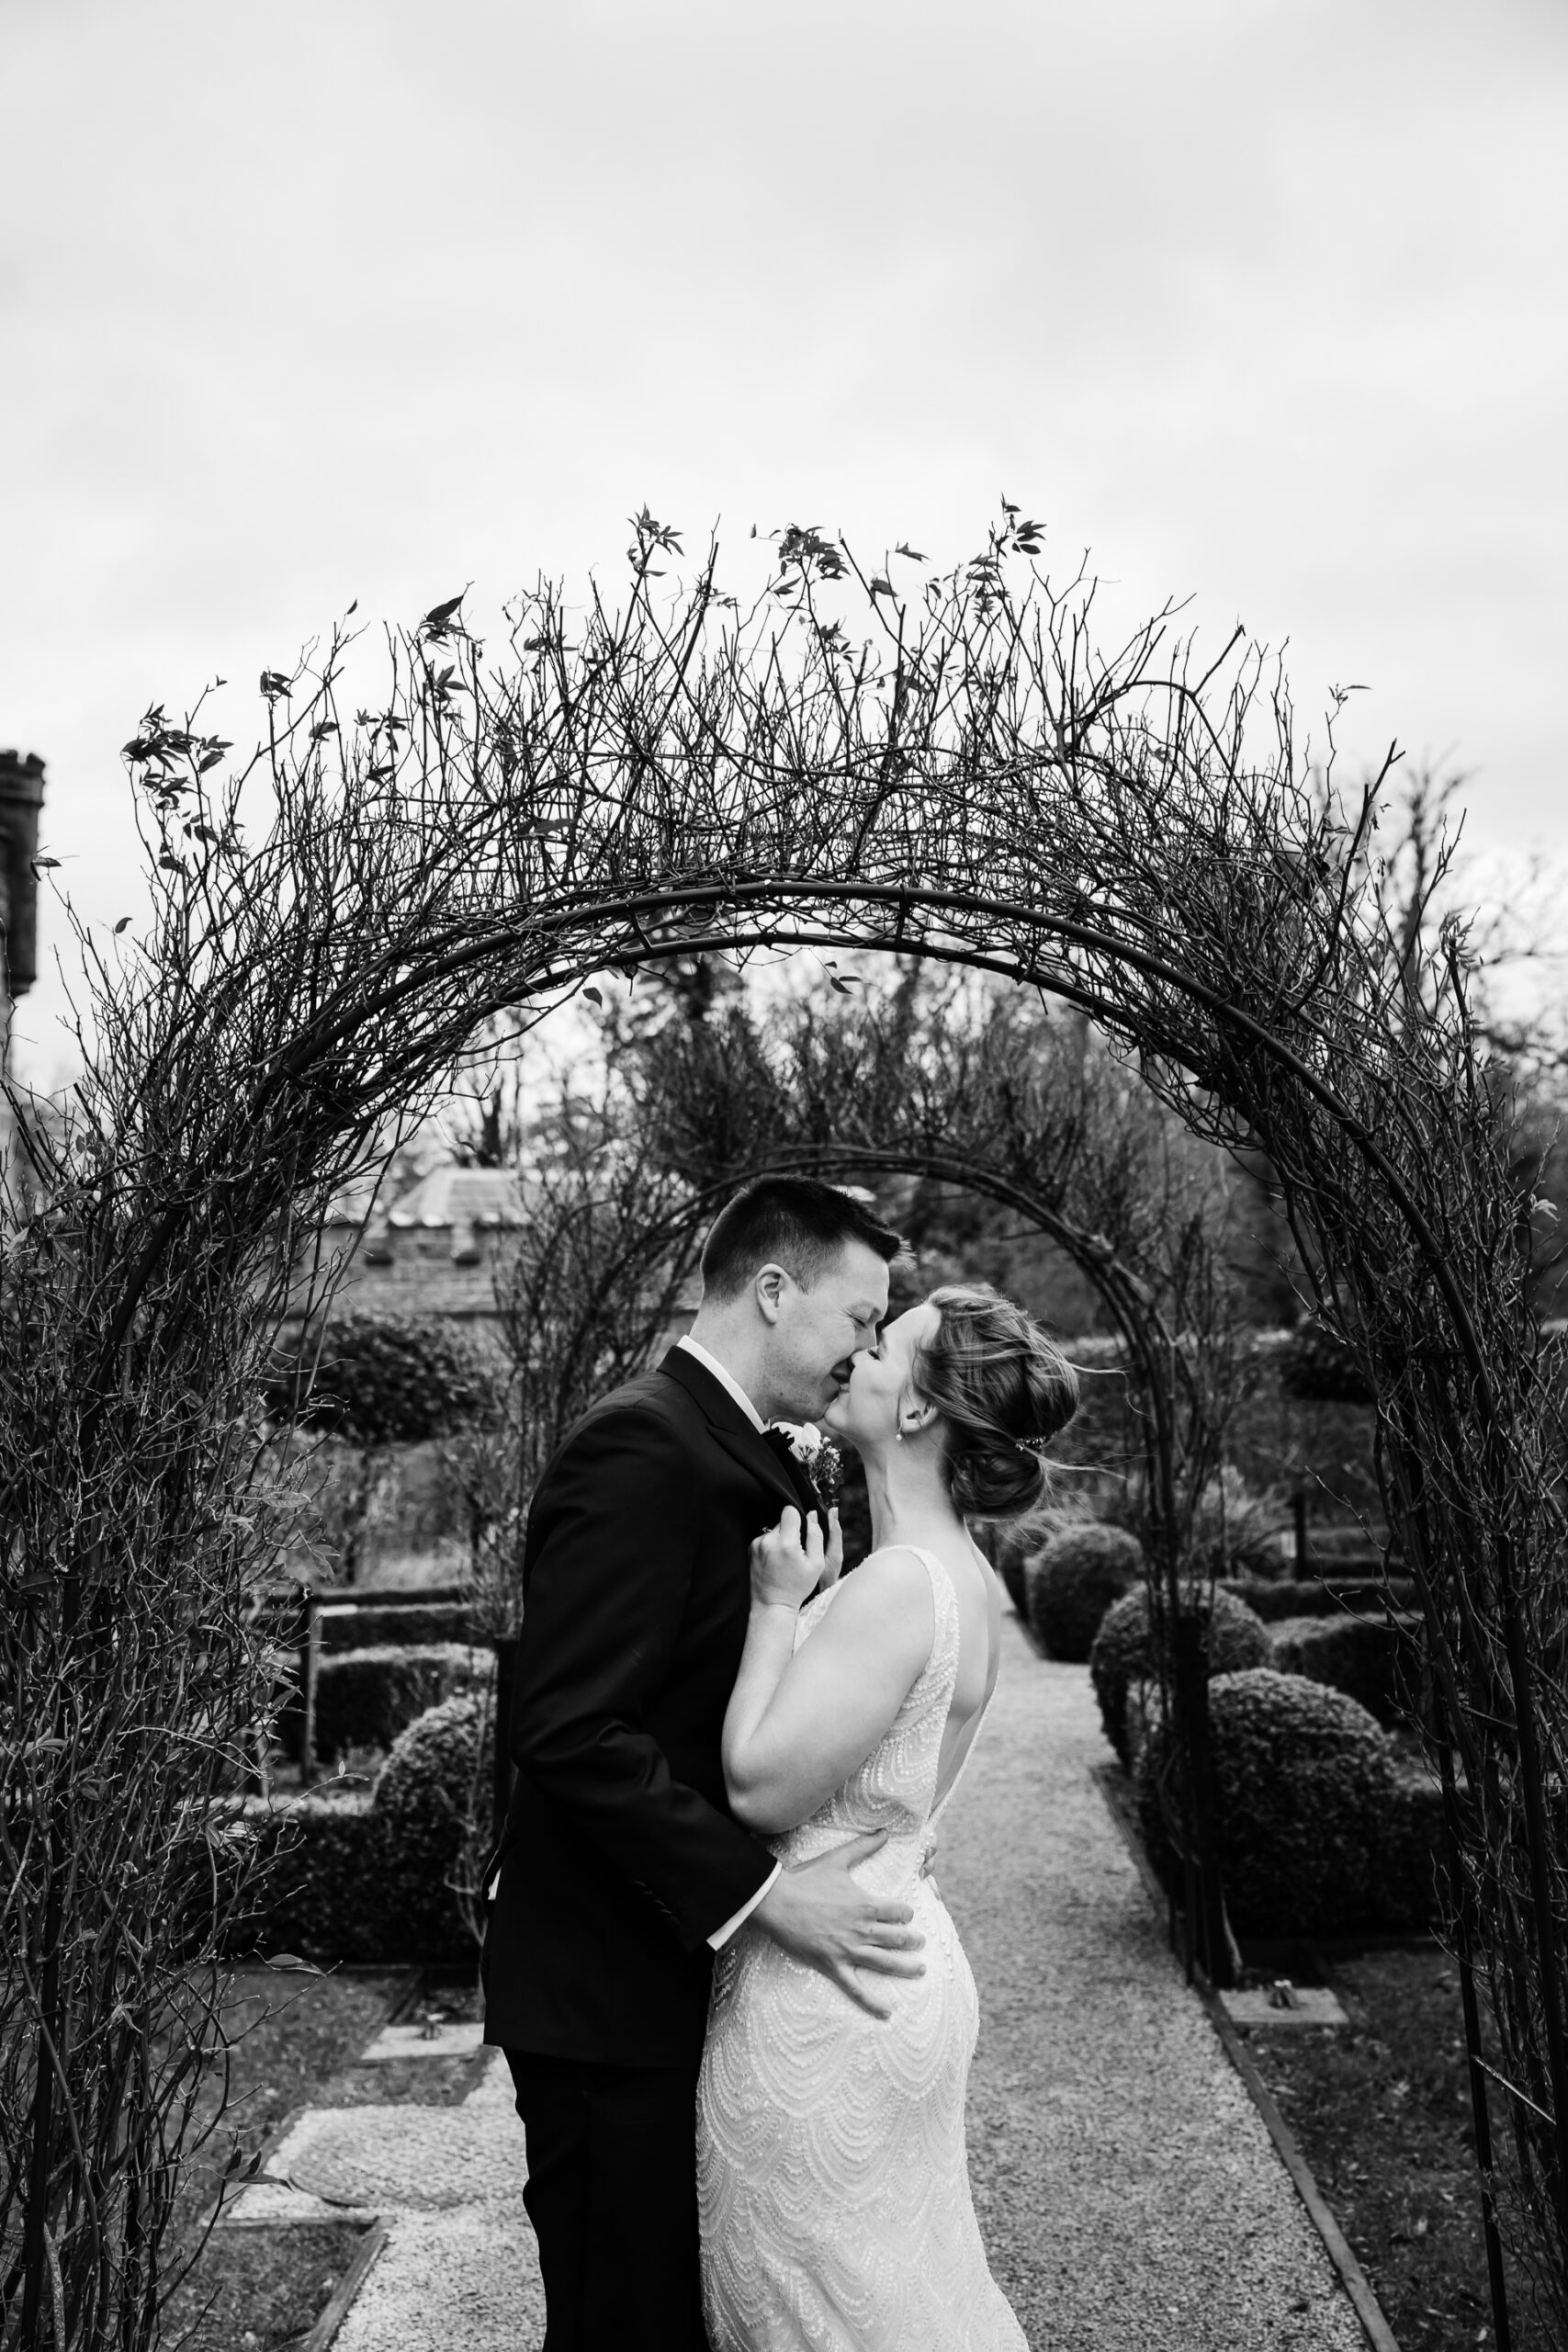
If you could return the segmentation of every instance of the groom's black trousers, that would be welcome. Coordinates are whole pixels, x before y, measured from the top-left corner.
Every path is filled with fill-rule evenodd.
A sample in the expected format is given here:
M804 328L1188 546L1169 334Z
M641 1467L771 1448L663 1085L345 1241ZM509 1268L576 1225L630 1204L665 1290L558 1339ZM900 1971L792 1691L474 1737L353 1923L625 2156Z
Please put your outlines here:
M510 2050L506 2052L526 2137L527 2180L524 2200L536 2235L547 2304L546 2352L708 2352L701 2312L695 2169L696 2065L648 2068L598 2064Z

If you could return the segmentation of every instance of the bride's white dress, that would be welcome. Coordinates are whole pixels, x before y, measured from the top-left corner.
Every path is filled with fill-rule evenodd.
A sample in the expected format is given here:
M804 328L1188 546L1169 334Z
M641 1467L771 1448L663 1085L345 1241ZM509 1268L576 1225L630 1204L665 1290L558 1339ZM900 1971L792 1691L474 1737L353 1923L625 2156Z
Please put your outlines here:
M714 2352L1028 2352L1019 2322L988 2272L967 2179L964 2088L979 2021L975 1983L950 1917L920 1868L951 1788L936 1802L940 1753L959 1663L956 1593L940 1558L920 1551L933 1590L935 1627L931 1653L886 1736L848 1782L811 1817L772 1845L785 1864L803 1861L860 1832L886 1827L889 1840L856 1874L866 1888L909 1901L924 1941L922 1978L876 1977L894 2011L886 2023L871 2017L819 1973L790 1958L762 1931L743 1928L718 1955L698 2097L698 2178L705 2320ZM809 1638L842 1587L834 1586L802 1611L795 1644Z

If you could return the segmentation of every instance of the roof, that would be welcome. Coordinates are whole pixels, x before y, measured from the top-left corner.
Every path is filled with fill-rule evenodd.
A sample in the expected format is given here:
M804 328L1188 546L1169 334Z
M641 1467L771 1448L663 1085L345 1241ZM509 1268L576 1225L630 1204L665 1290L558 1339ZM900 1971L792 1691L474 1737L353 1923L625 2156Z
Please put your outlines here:
M525 1222L522 1183L516 1170L446 1164L430 1170L391 1205L386 1220L393 1228L442 1228L517 1227Z

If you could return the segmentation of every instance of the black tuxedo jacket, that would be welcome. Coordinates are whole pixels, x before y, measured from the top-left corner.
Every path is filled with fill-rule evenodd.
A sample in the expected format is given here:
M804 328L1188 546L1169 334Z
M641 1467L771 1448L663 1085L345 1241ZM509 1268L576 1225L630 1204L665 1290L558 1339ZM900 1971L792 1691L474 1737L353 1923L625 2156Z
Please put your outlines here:
M718 1382L687 1351L673 1349L660 1364L600 1401L577 1423L543 1474L531 1510L524 1560L525 1608L509 1734L516 1777L482 1957L487 2041L562 2058L653 2067L694 2062L703 2040L713 1955L705 1939L760 1889L773 1867L770 1854L728 1811L719 1738L750 1618L749 1544L790 1503L809 1507L816 1498L804 1473L780 1460Z

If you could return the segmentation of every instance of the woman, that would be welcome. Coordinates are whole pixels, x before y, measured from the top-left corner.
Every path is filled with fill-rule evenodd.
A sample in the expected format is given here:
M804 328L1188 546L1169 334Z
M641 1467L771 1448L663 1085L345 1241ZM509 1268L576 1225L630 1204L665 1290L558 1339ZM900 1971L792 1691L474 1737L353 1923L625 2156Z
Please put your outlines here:
M947 1287L889 1324L876 1351L862 1354L826 1421L864 1461L874 1547L852 1577L807 1600L837 1559L792 1511L751 1549L752 1604L743 1660L726 1719L723 1749L729 1800L738 1818L766 1836L786 1869L867 1830L886 1835L860 1874L867 1886L909 1902L926 1943L919 1978L877 1978L858 2002L763 1936L742 1929L719 1955L697 2104L705 2312L714 2352L1027 2352L1021 2329L988 2272L969 2193L964 2132L964 2089L978 2024L974 1979L933 1883L921 1875L940 1813L967 1758L997 1678L1001 1603L994 1575L967 1532L966 1518L1018 1519L1040 1503L1045 1486L1044 1447L1078 1402L1073 1370L1023 1311L982 1287Z

